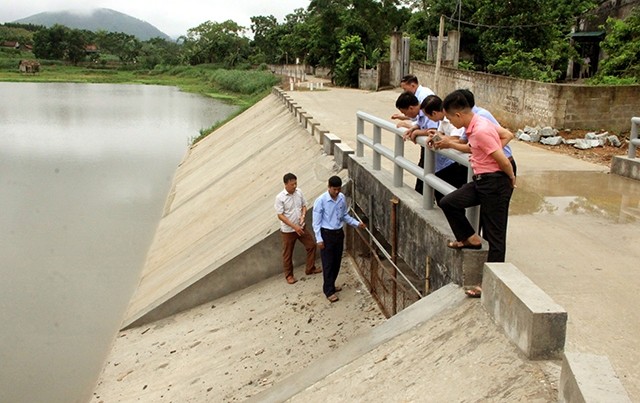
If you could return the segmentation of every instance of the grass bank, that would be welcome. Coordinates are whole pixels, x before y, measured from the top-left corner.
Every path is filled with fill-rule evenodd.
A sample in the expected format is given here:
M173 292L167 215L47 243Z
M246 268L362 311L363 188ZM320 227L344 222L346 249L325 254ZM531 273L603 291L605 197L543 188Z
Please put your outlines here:
M42 62L40 72L33 74L23 74L18 71L18 60L11 60L3 59L0 63L0 81L11 82L59 82L159 85L175 86L186 92L194 93L239 106L238 111L233 115L222 121L217 122L211 127L200 131L200 136L194 139L195 143L208 135L216 129L254 104L268 94L273 85L280 83L280 78L268 71L246 70L228 70L209 65L187 66L157 66L152 70L125 69L127 68L112 69L72 66L57 62Z

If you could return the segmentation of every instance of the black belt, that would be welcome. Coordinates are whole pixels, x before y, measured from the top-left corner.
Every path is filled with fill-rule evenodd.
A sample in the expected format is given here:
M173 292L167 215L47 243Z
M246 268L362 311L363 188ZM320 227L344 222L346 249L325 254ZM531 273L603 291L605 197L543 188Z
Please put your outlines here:
M472 180L477 181L494 177L507 177L507 174L501 171L496 172L486 173L481 174L473 175Z
M321 231L325 231L331 233L338 233L343 231L342 228L338 229L331 229L325 228L321 228Z

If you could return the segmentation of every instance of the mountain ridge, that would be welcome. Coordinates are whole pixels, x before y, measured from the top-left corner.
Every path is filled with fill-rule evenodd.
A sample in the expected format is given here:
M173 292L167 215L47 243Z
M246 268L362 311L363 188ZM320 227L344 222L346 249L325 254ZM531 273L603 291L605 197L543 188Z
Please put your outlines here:
M41 25L49 28L56 24L63 25L73 29L83 29L95 32L102 30L110 32L121 32L135 36L138 40L145 41L157 37L167 40L172 40L172 38L151 24L147 22L123 13L107 8L97 8L88 10L67 10L38 13L12 22L17 23Z

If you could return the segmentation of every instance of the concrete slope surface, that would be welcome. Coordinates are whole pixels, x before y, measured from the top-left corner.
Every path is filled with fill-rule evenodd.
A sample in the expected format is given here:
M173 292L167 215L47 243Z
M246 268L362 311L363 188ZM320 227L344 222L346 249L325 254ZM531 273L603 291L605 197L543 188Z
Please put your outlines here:
M276 276L222 298L151 324L122 331L117 338L94 393L93 402L226 402L243 401L288 376L296 373L314 361L331 356L342 345L386 320L354 273L350 259L345 259L338 281L343 287L338 303L329 303L322 293L322 275L298 276L301 280L293 285L287 284L281 276ZM304 267L296 267L295 272L302 274Z
M123 323L126 327L260 241L270 234L280 230L273 207L275 195L283 189L282 176L290 171L298 175L298 183L310 203L325 190L328 177L333 173L334 159L322 155L320 147L274 96L269 96L194 146L179 168L174 181L174 186L147 257L138 287L131 301Z
M478 300L468 300L463 304L451 309L365 354L288 400L292 402L318 402L323 401L362 402L548 402L557 400L557 384L560 373L559 362L527 360L494 324Z

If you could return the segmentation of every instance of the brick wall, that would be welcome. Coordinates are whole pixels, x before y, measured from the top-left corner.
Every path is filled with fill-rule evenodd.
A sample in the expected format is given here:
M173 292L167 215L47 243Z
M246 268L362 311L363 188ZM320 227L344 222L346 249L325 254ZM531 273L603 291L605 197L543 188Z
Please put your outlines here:
M418 78L421 84L427 86L443 97L450 92L459 88L467 88L474 93L477 104L490 110L495 117L504 125L513 129L539 125L557 128L586 129L603 129L613 131L630 131L630 117L640 116L640 85L626 86L594 86L544 83L476 72L441 67L439 83L435 83L435 65L416 62L411 62L411 70Z

